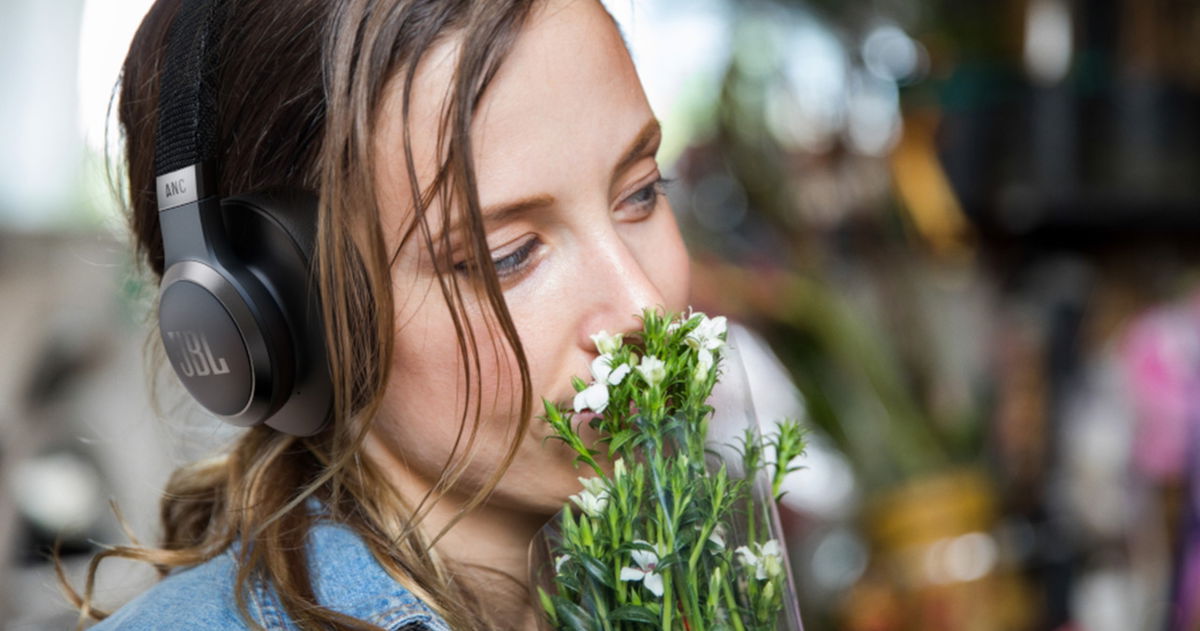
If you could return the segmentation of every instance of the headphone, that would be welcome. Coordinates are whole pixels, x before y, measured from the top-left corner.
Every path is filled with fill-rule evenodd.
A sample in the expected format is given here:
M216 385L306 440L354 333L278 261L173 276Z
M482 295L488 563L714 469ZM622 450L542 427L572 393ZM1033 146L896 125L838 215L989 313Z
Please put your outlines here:
M222 199L217 196L218 158L216 123L216 47L224 3L219 0L184 0L169 27L160 88L155 153L157 200L164 255L164 272L160 287L158 325L168 358L185 389L207 411L232 425L245 426L264 424L291 435L313 435L327 426L332 415L332 393L319 300L311 282L316 223L316 197L309 191L287 190L257 192Z

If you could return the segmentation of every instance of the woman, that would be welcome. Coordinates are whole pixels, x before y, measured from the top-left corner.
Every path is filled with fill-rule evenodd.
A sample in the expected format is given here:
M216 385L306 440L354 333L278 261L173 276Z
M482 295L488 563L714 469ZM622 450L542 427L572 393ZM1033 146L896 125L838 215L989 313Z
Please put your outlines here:
M596 0L243 0L229 3L226 29L217 45L219 191L223 194L285 186L316 191L320 198L316 259L334 393L334 422L315 437L297 438L260 426L247 431L227 455L184 468L172 476L162 508L164 530L159 548L118 547L96 557L117 556L155 563L166 579L100 623L95 629L388 628L533 629L535 611L527 595L526 551L531 537L579 486L570 454L551 440L535 415L540 397L569 404L572 376L584 377L595 352L589 333L634 329L642 307L682 310L688 294L688 262L654 159L661 135L615 23ZM162 248L154 202L153 142L164 35L179 2L159 0L140 26L124 66L119 109L126 142L131 220L139 249L154 274L162 275ZM81 605L86 616L104 617L90 605L90 586Z

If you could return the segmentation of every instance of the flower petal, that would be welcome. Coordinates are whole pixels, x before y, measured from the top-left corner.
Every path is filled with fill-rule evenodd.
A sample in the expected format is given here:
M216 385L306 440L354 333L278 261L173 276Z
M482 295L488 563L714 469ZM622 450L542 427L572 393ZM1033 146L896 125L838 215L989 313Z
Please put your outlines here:
M601 354L592 361L589 369L594 379L598 382L604 382L612 370L611 365L612 356Z
M580 413L588 409L586 398L586 390L576 393L573 402L573 408L576 413Z
M607 495L607 487L603 478L595 476L590 477L580 477L578 479L582 486L590 493L597 496Z
M587 407L597 413L602 413L607 406L609 399L608 387L603 383L596 383L584 390Z
M637 368L638 373L643 377L647 384L653 387L662 382L666 375L666 371L665 362L652 355L643 356Z
M644 586L648 589L657 597L662 597L664 590L662 576L655 572L651 573L647 573L643 580Z
M623 581L635 581L642 580L647 574L641 570L629 567L622 567L620 573L619 578Z
M623 342L623 335L619 333L609 335L606 330L603 330L590 336L598 351L603 354L611 354L616 352L621 346Z
M735 555L737 555L739 561L746 567L757 565L757 556L751 551L749 547L743 545L735 549Z
M607 381L611 385L617 385L621 383L625 377L631 372L632 368L629 364L622 364L609 374Z
M646 550L632 550L631 555L632 559L638 566L644 570L652 569L658 562L658 557L654 552Z

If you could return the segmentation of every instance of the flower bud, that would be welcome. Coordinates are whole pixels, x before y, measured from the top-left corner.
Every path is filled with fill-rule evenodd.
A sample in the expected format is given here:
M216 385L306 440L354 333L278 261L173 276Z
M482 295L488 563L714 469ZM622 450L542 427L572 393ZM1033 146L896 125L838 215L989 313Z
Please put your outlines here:
M598 333L591 335L590 337L594 343L599 353L607 355L614 354L617 350L621 348L623 341L623 335L619 333L610 335L607 331L603 330Z
M642 357L640 364L637 367L637 371L641 374L644 380L652 387L656 386L664 380L666 376L666 363L652 355Z
M712 352L701 347L698 354L698 360L693 377L694 381L698 384L703 384L708 378L712 370L714 362Z

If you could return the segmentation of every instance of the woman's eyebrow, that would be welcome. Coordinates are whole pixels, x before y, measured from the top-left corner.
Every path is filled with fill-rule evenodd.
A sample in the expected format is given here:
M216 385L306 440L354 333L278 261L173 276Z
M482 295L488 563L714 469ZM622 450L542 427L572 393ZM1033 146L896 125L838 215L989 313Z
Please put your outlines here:
M525 212L554 205L557 201L554 196L544 193L530 196L516 200L494 204L481 209L481 217L485 225L493 225L502 224L515 217ZM457 216L446 230L452 239L461 227ZM435 242L445 237L445 233L439 232L434 239Z
M556 203L556 198L548 194L538 194L516 200L492 205L482 209L481 215L484 222L488 224L502 224L513 217L529 211L550 206ZM661 123L655 118L650 118L645 124L616 163L613 170L614 180L640 159L652 147L661 141ZM449 227L452 235L458 228L457 220Z
M615 179L636 162L651 147L657 145L661 140L662 135L660 122L655 118L651 118L646 123L617 163L614 168L613 173Z
M489 206L482 210L482 218L487 223L503 223L510 218L530 210L550 206L556 202L556 198L548 194L538 194L513 201Z
M651 118L646 123L617 162L613 170L614 178L630 167L652 147L661 140L661 124L656 118ZM488 223L502 223L509 218L526 211L554 204L556 200L552 195L539 194L509 202L493 205L483 209L483 218Z

